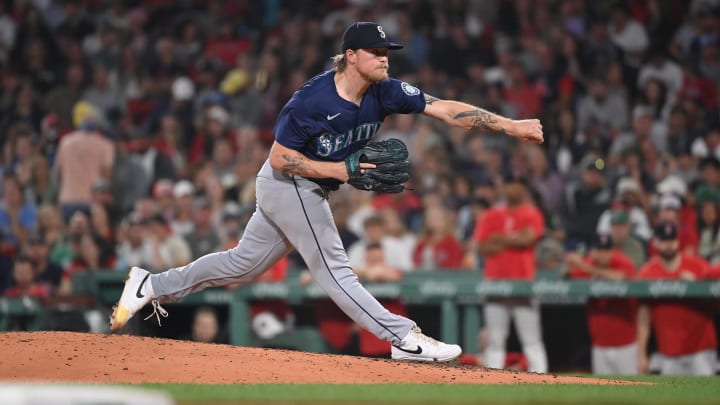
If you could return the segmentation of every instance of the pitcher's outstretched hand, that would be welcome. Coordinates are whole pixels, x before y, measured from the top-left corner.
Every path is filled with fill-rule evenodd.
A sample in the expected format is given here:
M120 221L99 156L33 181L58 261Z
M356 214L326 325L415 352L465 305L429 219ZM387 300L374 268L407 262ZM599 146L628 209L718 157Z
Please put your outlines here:
M514 120L512 130L507 134L516 137L522 140L529 141L539 144L543 144L544 140L543 136L542 125L538 119L528 119L524 120Z

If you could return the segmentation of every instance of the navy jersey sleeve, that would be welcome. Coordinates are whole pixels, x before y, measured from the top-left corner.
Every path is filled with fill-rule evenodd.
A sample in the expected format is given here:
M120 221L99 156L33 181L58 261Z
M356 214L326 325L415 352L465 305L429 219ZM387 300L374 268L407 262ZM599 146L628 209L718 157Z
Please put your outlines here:
M290 149L297 150L301 150L311 137L311 124L309 120L300 118L304 115L293 108L285 108L280 113L273 131L277 142Z
M426 104L423 92L417 88L405 82L392 78L388 78L380 83L381 89L382 104L385 110L388 114L397 113L420 113L424 111Z

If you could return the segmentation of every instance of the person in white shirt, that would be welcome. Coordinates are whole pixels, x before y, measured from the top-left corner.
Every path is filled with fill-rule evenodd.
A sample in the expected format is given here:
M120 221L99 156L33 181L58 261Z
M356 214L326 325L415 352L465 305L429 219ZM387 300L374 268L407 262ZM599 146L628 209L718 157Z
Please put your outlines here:
M620 203L624 205L629 214L629 222L634 236L646 242L649 241L653 233L649 218L643 204L642 198L643 192L640 183L632 177L624 177L617 182L616 191L616 198ZM604 211L598 220L597 231L598 234L609 234L611 230L611 218L614 211L612 207Z
M632 18L628 6L622 3L617 3L612 7L611 20L608 26L608 30L611 41L625 52L625 62L633 66L639 67L641 61L642 55L648 46L649 40L647 32L644 26Z

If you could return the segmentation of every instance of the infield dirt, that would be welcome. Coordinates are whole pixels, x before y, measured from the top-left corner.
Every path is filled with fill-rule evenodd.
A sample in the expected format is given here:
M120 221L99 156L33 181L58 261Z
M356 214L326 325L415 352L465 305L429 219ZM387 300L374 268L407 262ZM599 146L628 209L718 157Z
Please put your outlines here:
M0 363L0 381L51 381L97 383L185 383L240 384L292 383L341 384L416 383L439 384L514 384L521 383L554 384L634 384L630 382L579 377L548 375L489 370L483 368L438 364L423 364L337 355L320 354L281 350L198 343L165 339L124 335L107 335L61 332L11 332L0 334L0 346L4 349Z

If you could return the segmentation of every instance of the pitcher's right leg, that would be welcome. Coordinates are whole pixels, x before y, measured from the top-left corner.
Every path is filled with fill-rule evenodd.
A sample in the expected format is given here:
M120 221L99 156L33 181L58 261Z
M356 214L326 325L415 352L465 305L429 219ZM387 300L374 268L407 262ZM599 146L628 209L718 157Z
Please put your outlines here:
M267 217L259 207L248 223L242 238L235 247L226 251L206 255L183 267L170 269L158 274L152 274L143 269L135 268L130 270L123 292L111 316L111 330L116 331L123 327L136 312L149 302L159 298L166 302L175 301L189 294L210 287L220 286L233 283L247 283L266 270L292 249L283 234Z

